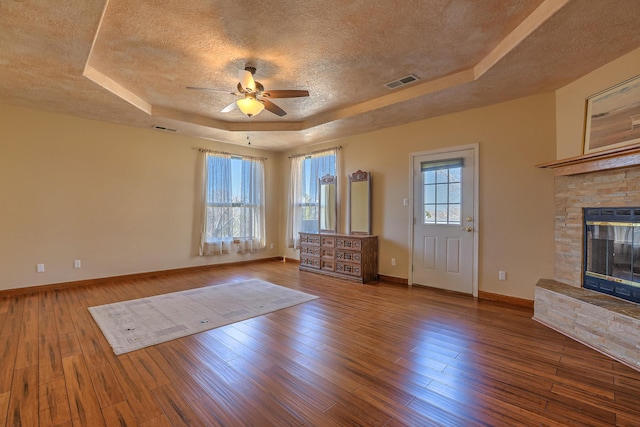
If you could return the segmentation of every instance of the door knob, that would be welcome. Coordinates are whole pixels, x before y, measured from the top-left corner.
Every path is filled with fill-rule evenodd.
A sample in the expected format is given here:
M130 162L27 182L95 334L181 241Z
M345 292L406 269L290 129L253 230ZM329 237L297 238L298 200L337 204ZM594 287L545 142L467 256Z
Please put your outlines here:
M473 228L471 227L463 227L465 228L461 228L461 230L469 232L472 232L473 230Z

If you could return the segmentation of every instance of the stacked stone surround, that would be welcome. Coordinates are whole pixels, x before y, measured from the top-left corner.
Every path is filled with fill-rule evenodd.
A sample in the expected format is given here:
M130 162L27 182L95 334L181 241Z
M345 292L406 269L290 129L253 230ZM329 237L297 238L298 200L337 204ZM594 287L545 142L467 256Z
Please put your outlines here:
M595 172L576 175L555 177L555 280L564 283L581 288L583 255L583 215L582 208L586 207L609 206L617 207L622 206L640 206L640 165L629 168Z
M640 305L587 289L570 286L556 281L541 279L536 285L534 319L562 333L635 369L640 370Z
M534 319L562 333L634 368L640 370L640 305L582 288L583 256L583 207L605 207L640 206L640 166L555 177L555 280L540 279L536 287L534 309Z

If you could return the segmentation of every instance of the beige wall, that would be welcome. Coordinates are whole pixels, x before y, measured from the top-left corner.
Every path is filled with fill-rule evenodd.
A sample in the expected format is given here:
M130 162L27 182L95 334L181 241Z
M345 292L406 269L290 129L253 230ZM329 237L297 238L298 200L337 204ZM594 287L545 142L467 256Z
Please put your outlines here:
M409 213L401 199L410 197L410 153L480 143L479 290L531 299L537 278L553 276L553 173L533 167L538 163L582 154L585 98L639 74L640 48L562 88L558 91L408 124L285 153L265 153L260 150L8 106L0 104L0 121L3 131L0 148L0 290L5 289L282 255L297 258L298 253L284 248L289 174L289 155L341 144L342 148L341 193L346 200L346 176L359 168L373 173L373 232L380 237L380 274L407 279L409 266ZM273 243L274 249L251 255L230 255L202 258L195 255L196 241L194 226L196 146L251 155L267 155L267 247ZM346 203L340 205L340 231L346 230ZM497 270L506 270L508 281L497 281ZM36 273L36 263L45 263L46 272ZM73 259L82 259L82 269L73 269ZM397 259L397 266L391 266L390 258Z
M0 147L0 289L6 289L234 261L279 255L278 229L280 192L276 183L280 181L279 157L262 151L149 130L128 127L8 106L0 104L0 122L3 132ZM197 257L194 230L196 163L198 153L193 146L266 157L267 195L267 249L272 242L275 248L256 254ZM45 273L36 273L36 263L45 263ZM82 269L73 269L74 259L82 260Z
M225 150L244 154L265 155L257 150L157 132L1 105L0 114L5 136L0 144L0 205L3 213L0 223L0 289L5 289L280 255L297 258L298 253L284 249L284 237L290 153L267 153L267 211L268 245L274 243L274 249L258 254L199 258L195 254L196 243L193 231L196 147ZM553 180L548 171L536 169L533 165L550 160L555 154L554 94L545 94L488 107L454 114L339 140L306 149L342 145L341 193L346 197L346 175L359 169L373 172L373 232L380 237L380 274L402 278L408 278L409 213L401 199L410 197L409 175L410 153L476 143L480 146L479 290L531 299L537 278L553 276ZM340 228L345 230L346 203L341 203ZM498 270L507 270L508 281L497 281ZM35 273L35 263L45 263L46 273ZM73 269L73 259L82 259L82 269ZM395 257L398 265L391 267L390 258Z
M628 54L603 66L587 75L556 91L556 115L557 129L556 133L557 145L557 159L562 159L582 155L583 146L585 115L585 99L590 96L640 74L640 49L636 49Z
M298 259L298 253L284 248L286 221L286 195L289 177L289 153L273 153L170 134L0 105L0 118L6 135L0 143L0 204L3 214L0 223L0 289L5 289L282 255ZM305 150L342 145L341 195L346 198L346 175L360 168L373 173L373 232L380 237L380 274L402 278L408 278L409 213L401 199L410 197L409 175L410 153L479 142L480 149L479 290L531 299L537 278L553 276L553 179L549 173L532 166L554 157L554 95L546 94L427 120L309 147ZM193 228L196 151L193 146L267 156L267 240L275 249L252 255L238 255L201 258L195 255L196 240ZM340 230L346 229L346 203L340 203ZM498 269L508 271L508 281L497 280ZM45 263L45 273L35 273L36 263ZM73 259L82 259L82 269L73 269ZM398 265L391 267L390 258L395 257Z
M346 198L346 176L359 169L372 172L373 234L379 235L379 274L407 279L409 269L409 232L410 228L408 207L403 206L403 198L410 198L410 153L478 143L480 150L480 216L478 225L479 239L479 289L483 291L529 299L533 299L535 284L539 278L553 277L553 228L554 224L553 177L549 171L537 169L533 165L551 160L555 157L555 102L553 92L479 109L467 111L334 141L312 149L339 145L343 147L342 154L343 162L342 187ZM345 231L346 203L341 203L341 231ZM289 166L284 160L283 185L285 189L288 184ZM498 281L498 270L507 270L507 281ZM285 255L297 258L297 252L287 250ZM391 257L396 258L396 266L391 266ZM286 210L286 200L283 200L282 211ZM299 149L295 153L305 152Z

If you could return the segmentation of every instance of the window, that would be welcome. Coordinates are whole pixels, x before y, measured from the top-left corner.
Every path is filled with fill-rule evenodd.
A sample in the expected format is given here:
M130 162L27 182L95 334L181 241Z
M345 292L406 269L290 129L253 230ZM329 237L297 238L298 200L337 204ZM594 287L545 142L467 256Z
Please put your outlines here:
M309 155L295 156L291 158L291 180L290 185L287 246L299 248L299 232L318 232L319 220L318 214L319 210L319 179L327 174L337 176L338 154L338 149L334 148Z
M430 162L423 162L421 165L423 188L423 199L424 209L423 224L448 224L457 225L461 224L461 175L463 163L463 158Z
M235 252L252 252L265 247L264 216L264 159L236 156L227 154L204 152L203 189L204 210L200 251L200 255L208 255Z

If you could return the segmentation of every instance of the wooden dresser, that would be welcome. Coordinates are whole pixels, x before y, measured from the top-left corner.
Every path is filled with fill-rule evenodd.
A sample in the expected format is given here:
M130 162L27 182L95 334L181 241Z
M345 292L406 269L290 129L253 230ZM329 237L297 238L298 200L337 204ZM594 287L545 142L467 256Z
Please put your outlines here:
M366 283L377 280L378 254L378 247L377 236L365 235L348 235L317 233L300 233L300 270L319 273L354 281L361 283Z

